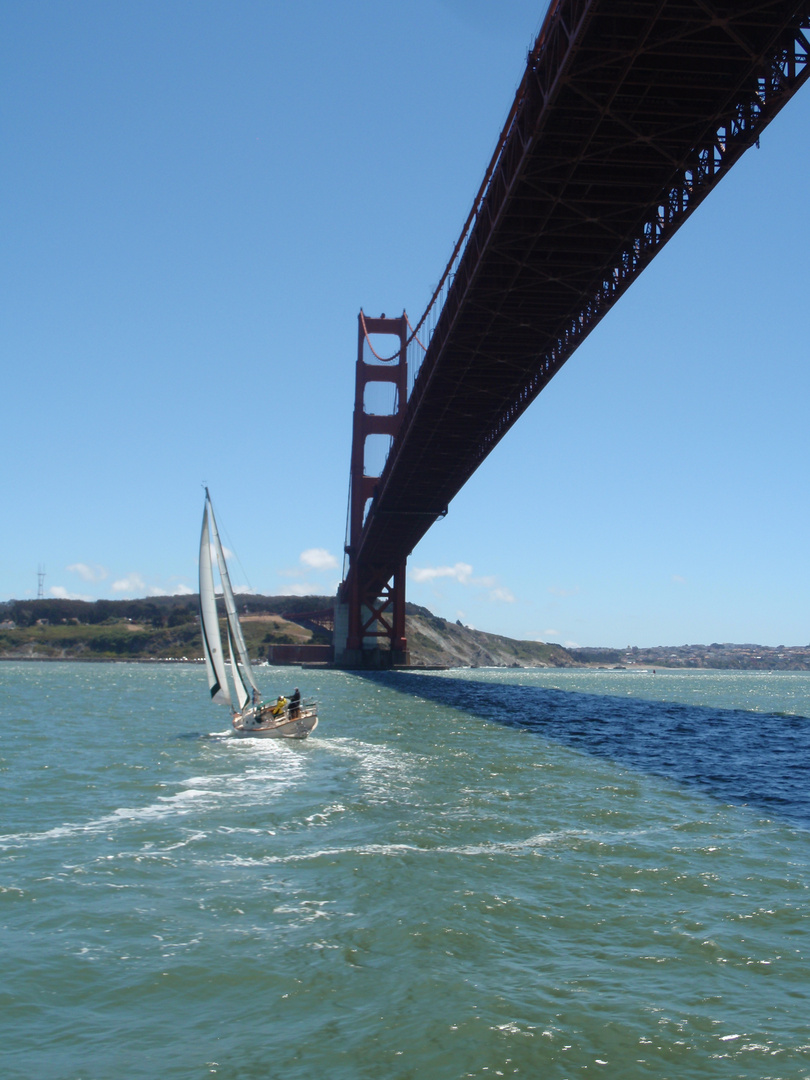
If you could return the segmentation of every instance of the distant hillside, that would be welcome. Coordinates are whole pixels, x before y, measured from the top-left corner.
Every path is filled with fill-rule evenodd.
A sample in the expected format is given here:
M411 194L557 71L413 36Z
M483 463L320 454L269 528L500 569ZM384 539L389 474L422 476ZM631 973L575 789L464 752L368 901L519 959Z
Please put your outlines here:
M159 626L167 625L168 621L181 615L197 617L199 602L197 594L164 596L127 600L105 600L91 601L60 599L14 600L0 603L0 622L11 620L21 627L30 626L45 619L52 625L74 622L93 625L112 620L130 619ZM274 613L303 613L331 607L335 597L319 596L268 596L248 594L238 594L236 599L241 613L249 614Z
M161 659L197 659L202 657L197 595L114 601L33 600L12 602L0 605L0 659L140 660ZM266 656L269 645L328 644L332 636L305 617L333 604L332 597L269 597L239 595L237 599L250 656L259 659ZM291 614L301 617L302 624L286 618Z
M202 656L197 596L173 596L134 600L109 601L39 600L16 601L0 606L0 658L55 659L196 659ZM410 604L406 605L406 632L414 666L517 666L526 667L573 665L571 656L558 645L519 641L474 630L436 616L427 609ZM335 599L322 596L305 597L241 595L237 599L250 655L258 660L268 655L270 646L331 643L331 628L307 617L331 608Z
M406 607L406 632L412 664L417 666L478 667L550 667L571 666L575 663L569 653L559 645L516 640L475 630L464 626L459 622L453 623L432 614L428 609L409 604Z
M31 600L0 603L0 659L141 660L201 658L202 652L196 595L113 601ZM424 607L406 604L406 629L412 665L455 667L595 667L628 668L646 667L775 670L810 670L810 646L800 647L721 644L622 649L564 648L558 644L516 640L476 630L438 617ZM283 596L239 595L237 599L251 657L258 659L279 655L276 646L330 645L333 596Z
M713 643L709 645L660 646L643 648L635 647L619 650L588 648L571 649L570 653L575 664L586 666L603 666L720 669L761 670L766 671L783 670L810 671L810 646L782 646L773 647L750 644Z

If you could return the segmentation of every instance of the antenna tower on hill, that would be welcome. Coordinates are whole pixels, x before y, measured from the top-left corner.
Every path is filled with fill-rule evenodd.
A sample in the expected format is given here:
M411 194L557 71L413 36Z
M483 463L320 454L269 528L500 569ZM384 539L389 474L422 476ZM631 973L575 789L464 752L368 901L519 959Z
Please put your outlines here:
M41 563L38 568L38 586L37 599L44 599L44 580L46 575L44 567Z

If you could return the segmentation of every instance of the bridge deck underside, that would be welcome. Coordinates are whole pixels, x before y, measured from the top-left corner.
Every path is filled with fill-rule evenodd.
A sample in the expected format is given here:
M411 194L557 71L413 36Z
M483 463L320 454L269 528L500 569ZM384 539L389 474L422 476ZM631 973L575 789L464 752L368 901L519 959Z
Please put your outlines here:
M792 2L720 4L698 0L647 2L628 0L562 1L546 22L544 47L530 63L523 98L446 300L365 527L356 565L364 581L378 587L398 566L494 446L633 279L789 97L806 73L774 90L774 59L796 46L797 30L810 5Z

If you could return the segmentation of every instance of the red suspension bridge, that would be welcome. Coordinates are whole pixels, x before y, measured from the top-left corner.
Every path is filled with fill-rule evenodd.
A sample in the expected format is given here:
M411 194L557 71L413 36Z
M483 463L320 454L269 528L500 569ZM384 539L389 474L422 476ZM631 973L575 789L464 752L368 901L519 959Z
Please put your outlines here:
M810 0L552 0L491 162L447 269L424 315L413 327L407 317L370 319L360 312L346 570L335 613L335 660L346 666L379 666L408 662L405 629L405 571L407 556L485 458L617 300L810 75ZM366 444L374 435L392 441L384 468L370 475ZM388 386L392 407L384 414L370 411L372 385ZM394 352L371 347L383 334L395 338Z

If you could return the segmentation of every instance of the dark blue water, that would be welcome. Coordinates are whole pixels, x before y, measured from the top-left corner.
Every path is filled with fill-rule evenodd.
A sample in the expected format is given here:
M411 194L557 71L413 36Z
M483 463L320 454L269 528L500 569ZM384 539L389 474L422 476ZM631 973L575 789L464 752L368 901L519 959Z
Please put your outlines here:
M768 814L776 814L794 823L810 827L810 719L800 715L718 707L558 689L524 683L518 673L493 670L489 677L480 671L472 682L468 672L462 677L411 672L386 673L369 677L382 685L483 716L496 723L524 729L578 750L610 759L637 770L701 789L724 801L755 807ZM657 683L666 685L666 674ZM602 673L590 673L598 680ZM724 673L731 680L736 673Z

